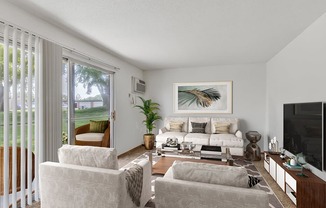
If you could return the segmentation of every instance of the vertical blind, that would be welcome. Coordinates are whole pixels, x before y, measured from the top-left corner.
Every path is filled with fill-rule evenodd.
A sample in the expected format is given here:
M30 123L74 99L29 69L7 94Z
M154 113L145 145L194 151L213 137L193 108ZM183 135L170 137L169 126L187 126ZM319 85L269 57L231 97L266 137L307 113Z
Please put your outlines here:
M24 207L28 204L31 205L33 200L39 201L38 174L38 164L43 161L39 157L41 149L43 131L40 124L43 120L43 104L40 98L42 91L42 83L40 80L42 77L42 39L28 32L8 25L0 23L0 43L3 49L0 61L3 61L3 76L0 77L0 83L3 89L3 97L0 97L3 102L3 122L0 123L4 135L0 135L1 157L2 162L1 173L2 194L0 200L0 206L6 208L10 206L14 207Z

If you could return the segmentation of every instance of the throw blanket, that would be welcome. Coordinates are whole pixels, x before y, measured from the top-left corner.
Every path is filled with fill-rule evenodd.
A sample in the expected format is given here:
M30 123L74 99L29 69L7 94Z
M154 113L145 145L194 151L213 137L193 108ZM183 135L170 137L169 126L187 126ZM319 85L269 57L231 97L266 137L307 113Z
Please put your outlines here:
M126 170L125 169L127 184L127 189L128 193L132 200L135 205L139 207L140 205L140 199L142 191L143 179L143 169L140 165L134 164L132 167Z

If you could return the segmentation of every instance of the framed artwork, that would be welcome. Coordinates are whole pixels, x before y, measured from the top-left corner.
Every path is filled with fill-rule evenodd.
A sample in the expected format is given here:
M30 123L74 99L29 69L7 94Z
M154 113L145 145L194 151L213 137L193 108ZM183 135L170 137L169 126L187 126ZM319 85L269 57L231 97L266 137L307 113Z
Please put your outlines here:
M232 81L224 81L222 82L210 82L188 83L173 83L173 99L174 113L232 113Z

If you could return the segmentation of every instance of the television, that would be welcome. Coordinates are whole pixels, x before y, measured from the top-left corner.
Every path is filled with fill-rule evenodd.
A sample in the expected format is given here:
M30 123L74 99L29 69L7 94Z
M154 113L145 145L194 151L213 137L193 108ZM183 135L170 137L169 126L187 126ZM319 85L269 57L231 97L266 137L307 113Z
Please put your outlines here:
M325 145L323 141L324 117L324 102L313 102L311 103L302 103L284 104L284 108L283 111L284 115L283 126L283 148L291 153L295 155L302 153L305 157L306 161L311 165L315 167L320 170L322 170L324 156L323 153L323 144Z

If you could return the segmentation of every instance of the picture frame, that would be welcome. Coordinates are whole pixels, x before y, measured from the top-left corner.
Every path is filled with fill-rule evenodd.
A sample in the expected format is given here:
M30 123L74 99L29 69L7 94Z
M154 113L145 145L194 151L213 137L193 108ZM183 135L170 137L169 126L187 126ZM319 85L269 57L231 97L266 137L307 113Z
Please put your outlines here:
M233 109L232 110L233 102L232 81L221 81L217 82L207 82L185 83L173 83L173 103L174 113L212 113L231 114Z

